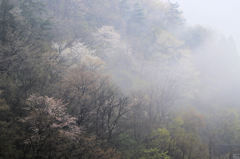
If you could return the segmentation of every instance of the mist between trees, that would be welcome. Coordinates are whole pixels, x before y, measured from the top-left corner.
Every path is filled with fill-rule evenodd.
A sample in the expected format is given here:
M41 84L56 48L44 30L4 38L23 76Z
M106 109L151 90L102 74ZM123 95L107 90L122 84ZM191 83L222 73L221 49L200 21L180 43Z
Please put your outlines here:
M191 26L187 25L178 4L159 0L0 0L0 159L228 159L231 154L240 152L239 147L230 145L240 145L240 97L240 67L239 56L233 40L202 26Z

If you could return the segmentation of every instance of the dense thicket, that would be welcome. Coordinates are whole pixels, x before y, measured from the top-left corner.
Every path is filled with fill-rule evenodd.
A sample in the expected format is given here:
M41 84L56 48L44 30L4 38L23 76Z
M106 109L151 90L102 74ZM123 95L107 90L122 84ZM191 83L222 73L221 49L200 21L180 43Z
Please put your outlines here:
M60 158L67 159L174 159L205 159L226 158L234 151L239 151L233 145L238 145L240 141L240 126L239 107L240 101L236 95L239 91L239 57L232 41L202 27L187 27L177 4L155 0L0 0L0 159L50 159Z

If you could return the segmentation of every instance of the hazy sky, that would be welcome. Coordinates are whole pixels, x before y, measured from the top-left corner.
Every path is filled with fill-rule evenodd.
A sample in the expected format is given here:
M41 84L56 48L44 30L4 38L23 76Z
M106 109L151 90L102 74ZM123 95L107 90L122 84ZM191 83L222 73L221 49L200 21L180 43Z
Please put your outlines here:
M193 25L198 24L209 27L212 29L222 33L226 35L227 36L232 36L235 40L239 50L240 52L240 0L171 0L177 2L178 2L182 11L183 11L184 16L186 19L187 23Z

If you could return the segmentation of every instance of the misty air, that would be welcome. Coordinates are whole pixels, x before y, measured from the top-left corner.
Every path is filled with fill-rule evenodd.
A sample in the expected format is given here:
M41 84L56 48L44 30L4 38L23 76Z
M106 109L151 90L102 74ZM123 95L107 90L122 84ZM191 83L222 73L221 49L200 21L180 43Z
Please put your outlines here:
M240 23L236 20L239 13L240 3L233 0L223 2L215 0L210 1L176 0L0 0L0 159L240 159Z

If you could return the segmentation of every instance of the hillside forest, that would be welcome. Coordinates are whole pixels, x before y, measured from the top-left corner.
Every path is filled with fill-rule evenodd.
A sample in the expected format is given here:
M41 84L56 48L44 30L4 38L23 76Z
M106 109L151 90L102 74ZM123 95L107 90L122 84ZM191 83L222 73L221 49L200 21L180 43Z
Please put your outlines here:
M240 57L236 48L234 40L204 26L189 26L186 21L178 4L170 1L158 0L0 0L0 159L228 159L231 154L240 151Z

